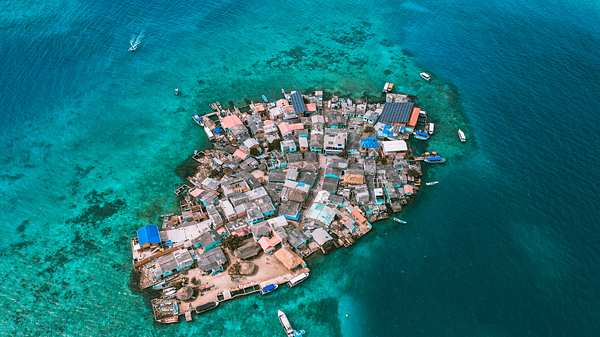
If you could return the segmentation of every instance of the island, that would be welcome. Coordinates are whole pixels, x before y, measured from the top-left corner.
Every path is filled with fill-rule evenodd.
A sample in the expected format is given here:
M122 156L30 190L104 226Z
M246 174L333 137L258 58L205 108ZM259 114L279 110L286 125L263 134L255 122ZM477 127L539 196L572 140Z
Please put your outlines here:
M225 109L218 101L209 105L213 111L192 117L208 137L210 147L192 154L197 167L186 183L176 189L180 209L178 213L161 216L162 223L142 226L131 240L134 270L139 288L149 294L155 321L162 323L178 322L182 317L190 322L193 313L202 313L215 308L223 302L242 296L256 293L267 295L283 285L294 287L311 275L305 259L315 253L326 254L337 248L348 247L371 230L373 223L390 217L400 225L407 222L395 216L421 189L422 163L437 164L446 160L435 152L415 155L416 142L427 141L434 132L434 125L413 95L394 93L393 83L386 83L380 99L355 99L339 97L320 90L304 96L300 91L282 92L282 98L272 102L265 96L242 107L231 104Z

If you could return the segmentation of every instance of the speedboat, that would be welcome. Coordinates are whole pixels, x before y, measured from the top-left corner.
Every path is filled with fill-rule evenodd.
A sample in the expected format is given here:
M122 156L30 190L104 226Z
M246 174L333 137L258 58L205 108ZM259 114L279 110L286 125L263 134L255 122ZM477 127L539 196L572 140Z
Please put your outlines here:
M137 50L141 43L141 41L143 37L143 32L142 32L138 34L130 40L130 47L128 48L129 52L134 52Z
M267 96L263 94L261 97L261 98L264 103L268 103L268 100Z
M460 129L458 129L458 136L460 141L464 143L467 139L464 132Z
M135 52L138 48L140 44L141 43L135 42L136 43L130 42L130 47L128 49L129 52Z
M430 81L431 79L431 75L429 73L425 72L422 72L419 74L421 78L427 81Z
M407 224L408 222L404 220L400 219L396 217L393 217L392 220L399 223L403 224Z
M264 286L260 289L260 293L261 295L265 295L270 293L274 291L278 288L278 285L274 283L271 283Z
M430 136L427 132L420 130L418 130L414 132L414 135L415 139L422 140L429 140Z
M432 186L435 185L439 183L439 181L434 181L430 182L426 182L427 187L428 186Z
M429 155L431 156L427 156L422 160L425 162L431 164L440 164L445 163L446 159L438 155Z
M180 88L179 89L178 87L174 89L174 95L176 96L180 96L181 93Z

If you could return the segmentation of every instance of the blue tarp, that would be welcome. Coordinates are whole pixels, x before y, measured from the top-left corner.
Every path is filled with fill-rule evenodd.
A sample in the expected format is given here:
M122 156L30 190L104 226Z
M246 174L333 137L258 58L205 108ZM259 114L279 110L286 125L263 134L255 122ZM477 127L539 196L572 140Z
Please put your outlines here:
M160 243L160 238L158 226L153 224L150 224L145 226L138 229L137 231L138 241L140 245L151 244L156 244Z
M393 138L394 136L393 130L391 125L387 124L383 126L383 128L378 131L378 136L380 137L384 137Z
M223 128L221 127L217 127L212 130L217 134L222 134L223 132Z
M370 137L363 139L361 142L361 146L362 148L371 149L375 149L379 147L379 143L377 139L374 137Z

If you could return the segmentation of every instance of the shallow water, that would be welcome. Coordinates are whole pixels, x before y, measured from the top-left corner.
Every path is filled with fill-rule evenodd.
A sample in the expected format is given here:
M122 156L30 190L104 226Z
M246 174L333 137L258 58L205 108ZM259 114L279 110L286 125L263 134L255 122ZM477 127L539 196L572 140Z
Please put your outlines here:
M593 119L598 108L600 59L594 48L599 42L597 3L495 1L479 4L452 1L348 2L271 1L142 3L134 0L119 3L62 1L0 3L0 77L0 137L3 149L0 153L0 274L5 280L0 287L1 336L122 336L139 335L278 336L282 334L275 315L278 308L286 310L293 324L308 331L307 336L485 336L592 336L599 329L600 315L597 184L600 173L593 161L600 145ZM418 95L421 104L439 123L430 147L450 156L450 162L427 173L441 183L424 191L402 216L410 222L407 226L378 222L375 231L352 248L309 261L314 272L302 287L279 290L268 298L250 297L227 304L186 324L156 326L144 298L130 287L129 239L136 228L175 208L174 188L181 181L175 169L196 149L207 144L189 116L206 109L209 102L277 97L280 88L323 88L356 95L377 94L386 80L394 81L401 90ZM143 30L143 45L135 55L127 52L129 38ZM471 140L465 147L456 141L455 128L463 126ZM417 77L421 68L432 72L434 80L428 84ZM181 86L184 96L175 98L172 89ZM587 133L575 137L575 129Z

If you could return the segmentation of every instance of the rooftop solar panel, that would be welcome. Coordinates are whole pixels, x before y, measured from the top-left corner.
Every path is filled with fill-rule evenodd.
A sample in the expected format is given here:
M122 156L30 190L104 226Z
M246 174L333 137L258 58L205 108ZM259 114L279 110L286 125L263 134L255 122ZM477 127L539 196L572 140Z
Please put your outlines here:
M384 104L383 110L381 115L378 120L378 122L386 123L390 124L397 123L408 123L414 104L413 102L389 102Z

